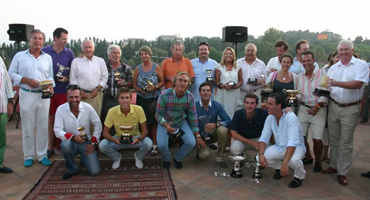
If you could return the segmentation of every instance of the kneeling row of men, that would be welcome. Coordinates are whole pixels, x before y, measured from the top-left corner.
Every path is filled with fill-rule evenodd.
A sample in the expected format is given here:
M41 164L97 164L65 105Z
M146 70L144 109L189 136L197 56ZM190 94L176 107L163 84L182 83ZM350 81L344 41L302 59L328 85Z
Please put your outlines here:
M230 152L234 155L240 155L249 145L259 150L257 160L263 168L270 166L276 169L275 179L288 175L289 166L295 170L294 180L288 186L293 187L298 187L306 176L302 161L306 150L302 132L299 121L294 113L284 111L286 102L284 95L274 94L270 95L267 105L268 111L256 107L258 103L258 97L253 94L247 94L244 100L245 109L238 110L235 114L232 121L219 103L211 99L212 87L207 83L203 83L199 89L201 100L195 103L193 96L187 89L189 84L189 74L180 71L174 80L174 87L163 91L158 100L156 112L156 118L159 124L157 134L158 148L163 159L163 168L169 168L171 156L168 145L169 137L167 133L173 133L178 126L183 132L181 138L183 143L174 156L173 160L177 169L183 168L181 161L197 144L197 158L207 159L210 153L200 133L205 132L213 135L219 146L217 155L224 154L227 138L227 127L231 127L233 136L235 140L232 144ZM68 172L63 175L63 179L68 179L79 171L74 158L77 153L81 155L81 163L90 175L99 175L100 167L95 145L99 145L99 150L113 160L112 169L119 168L122 156L117 150L140 148L134 155L136 168L143 168L143 158L151 149L153 144L150 138L146 137L148 133L144 111L140 106L130 104L131 94L128 88L121 88L118 95L119 105L110 109L104 123L103 140L99 143L102 129L102 125L98 116L94 110L89 104L82 102L80 88L76 85L69 85L67 89L67 102L58 108L56 113L54 129L56 136L62 140L62 153L65 159ZM119 138L121 133L120 126L125 124L136 125L130 132L133 137L133 142L129 144L121 144ZM85 127L84 131L89 139L85 142L78 131L78 127ZM275 144L266 148L272 134L274 134ZM109 132L113 125L117 134L112 137ZM204 116L209 118L207 122L197 121ZM259 141L254 141L246 138L258 138L260 135ZM221 167L225 167L227 163L220 163ZM94 124L94 128L90 128L90 124ZM219 116L221 121L217 122Z

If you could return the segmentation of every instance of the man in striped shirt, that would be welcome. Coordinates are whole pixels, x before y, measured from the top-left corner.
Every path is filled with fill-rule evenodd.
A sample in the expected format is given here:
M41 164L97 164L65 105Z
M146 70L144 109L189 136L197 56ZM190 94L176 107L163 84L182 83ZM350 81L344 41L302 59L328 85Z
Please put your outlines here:
M168 145L168 141L169 137L167 133L173 134L177 128L181 129L184 133L181 137L184 143L173 157L176 169L181 169L182 165L181 160L190 153L197 143L199 147L205 148L206 146L199 133L199 130L194 96L187 90L191 84L189 73L183 72L179 72L175 77L171 88L167 89L159 96L155 117L158 122L157 139L158 150L159 150L164 161L163 166L165 168L169 168L171 155ZM190 126L186 120L187 114L189 118Z
M298 90L301 90L301 94L297 96L301 100L301 104L299 108L298 118L299 118L305 139L305 145L307 150L305 155L304 164L313 164L313 159L309 149L309 145L307 141L308 131L310 126L312 130L313 146L315 157L315 165L313 171L316 172L321 172L322 168L320 160L323 150L323 145L322 140L324 132L325 127L326 117L327 110L326 105L328 101L328 98L323 96L319 97L313 94L315 88L318 88L323 79L326 74L325 70L319 68L314 65L315 61L313 52L306 51L301 54L302 63L305 69L305 72L301 72L298 76Z

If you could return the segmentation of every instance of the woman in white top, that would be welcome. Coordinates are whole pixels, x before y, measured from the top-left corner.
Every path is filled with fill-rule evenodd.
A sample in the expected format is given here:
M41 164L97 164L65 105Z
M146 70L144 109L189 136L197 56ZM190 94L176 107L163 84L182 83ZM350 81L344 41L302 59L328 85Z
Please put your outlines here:
M216 84L218 87L216 95L216 99L224 108L226 112L232 120L235 111L243 108L243 104L240 98L240 87L243 83L242 72L240 65L236 63L236 58L235 51L231 47L227 47L223 52L221 60L221 63L216 66L215 74Z

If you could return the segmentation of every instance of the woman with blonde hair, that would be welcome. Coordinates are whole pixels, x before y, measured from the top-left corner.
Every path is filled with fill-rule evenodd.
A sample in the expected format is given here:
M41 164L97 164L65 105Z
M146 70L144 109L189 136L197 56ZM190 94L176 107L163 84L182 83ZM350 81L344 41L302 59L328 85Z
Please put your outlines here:
M240 65L236 63L236 58L235 51L231 47L227 47L223 52L221 60L221 63L216 66L215 73L216 84L218 88L216 95L216 99L224 108L226 112L232 120L235 111L243 108L243 104L240 98L240 86L242 85L243 81L242 73Z

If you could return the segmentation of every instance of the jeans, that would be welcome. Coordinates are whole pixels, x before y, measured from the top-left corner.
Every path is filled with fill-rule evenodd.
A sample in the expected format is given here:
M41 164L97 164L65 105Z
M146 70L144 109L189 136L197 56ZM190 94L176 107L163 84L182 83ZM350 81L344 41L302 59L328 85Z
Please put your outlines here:
M139 148L137 152L136 151L136 155L140 160L144 160L143 159L147 153L148 152L152 149L153 144L152 140L148 137L145 137L142 141L137 144L134 145L130 144L121 144L119 145L113 142L106 139L102 140L99 144L99 148L101 152L105 154L114 161L114 162L119 160L120 154L117 150L128 149L135 149ZM138 139L139 135L138 134L137 136L132 136ZM112 136L117 139L119 138L116 136Z
M99 175L100 171L100 164L96 150L94 150L93 154L87 155L86 156L85 152L87 148L85 147L87 144L91 144L90 142L80 143L73 142L68 140L63 140L61 146L63 156L66 161L66 166L68 170L69 173L76 173L78 169L76 164L75 157L76 153L81 155L81 164L85 167L89 175L95 176Z
M196 141L194 135L193 136L193 131L190 127L186 121L184 121L183 125L179 128L185 133L182 137L182 139L184 143L179 149L174 156L175 160L180 162L183 158L189 154L195 146L196 145ZM161 154L162 157L165 162L169 162L171 158L171 154L169 150L168 144L169 136L168 137L167 132L166 128L158 124L157 135L157 143L158 149Z

